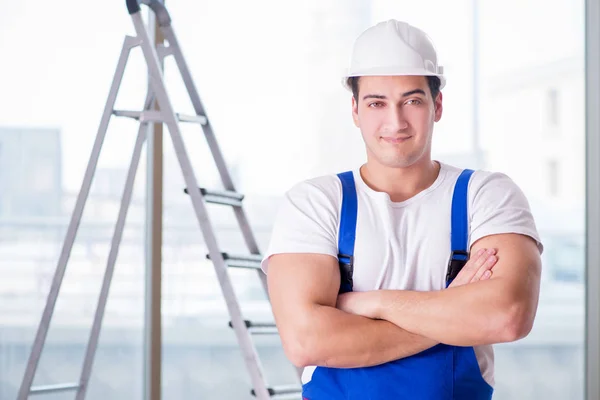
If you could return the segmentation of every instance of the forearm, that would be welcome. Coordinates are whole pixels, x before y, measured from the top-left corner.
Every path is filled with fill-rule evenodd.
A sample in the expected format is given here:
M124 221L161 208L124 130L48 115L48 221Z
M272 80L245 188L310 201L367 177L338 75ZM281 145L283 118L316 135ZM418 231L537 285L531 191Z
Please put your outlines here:
M305 327L298 332L297 341L300 346L296 349L302 353L297 355L300 364L345 368L364 367L377 365L387 362L411 356L436 345L435 341L409 332L387 321L377 320L347 313L333 307L315 305L305 315L305 323L300 324Z
M510 286L505 284L499 279L493 280L437 291L426 292L389 290L373 292L380 296L377 302L380 306L376 317L392 322L396 325L416 334L430 338L441 343L462 346L471 346L512 341L523 336L523 322L527 312L522 302L515 301L509 292Z

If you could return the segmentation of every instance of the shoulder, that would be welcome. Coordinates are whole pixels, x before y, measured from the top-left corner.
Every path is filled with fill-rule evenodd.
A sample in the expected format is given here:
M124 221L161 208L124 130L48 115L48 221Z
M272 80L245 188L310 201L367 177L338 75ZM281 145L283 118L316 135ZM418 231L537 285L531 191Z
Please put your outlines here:
M323 205L335 206L339 204L341 200L342 191L340 178L335 174L327 174L303 180L292 185L285 193L285 198L289 201L295 201L308 202L312 203L316 202Z
M529 202L523 190L511 177L504 173L484 170L478 170L473 173L469 186L469 196L471 224L471 244L486 236L496 234L515 233L531 237L536 243L540 252L543 252L543 246Z
M479 198L484 198L492 203L510 200L526 201L524 193L520 186L507 174L500 172L484 170L476 170L472 176L469 188L470 197L475 201Z
M485 170L475 170L473 174L472 181L472 185L478 188L487 187L495 185L502 185L517 186L513 179L506 174L501 172Z
M469 190L470 198L482 191L496 190L494 191L513 190L520 191L520 187L515 183L513 179L504 173L480 169L473 169L473 172L469 181ZM447 164L442 164L445 171L451 182L455 182L464 170L465 169Z
M504 173L495 171L480 169L471 169L473 172L469 180L468 189L469 187L469 196L471 199L479 194L491 191L498 192L502 192L506 191L511 192L522 192L518 184L510 177ZM448 164L441 163L449 182L455 183L458 178L465 169Z
M529 203L522 189L511 177L504 173L500 172L480 169L475 169L472 174L468 186L468 195L470 211L471 215L484 211L493 212L500 212L506 208L520 209L528 212L530 207ZM448 165L445 165L446 172L450 182L456 182L463 169Z
M310 219L335 226L339 217L342 200L342 188L340 178L335 174L329 174L306 179L292 184L284 193L279 207L277 213L279 219L296 221Z
M276 215L271 234L269 245L260 268L266 273L268 268L268 259L272 254L289 253L303 253L326 254L337 257L337 227L339 216L341 193L341 184L337 175L325 175L304 180L293 184L286 190Z

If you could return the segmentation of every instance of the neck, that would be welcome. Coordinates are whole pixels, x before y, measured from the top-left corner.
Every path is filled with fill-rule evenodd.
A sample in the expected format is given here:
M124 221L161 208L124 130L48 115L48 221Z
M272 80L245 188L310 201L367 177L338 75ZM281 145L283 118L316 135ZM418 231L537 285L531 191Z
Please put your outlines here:
M368 162L360 168L361 175L366 184L374 190L387 193L393 202L399 202L404 201L412 197L431 186L435 181L439 175L440 167L439 163L428 159L423 162L418 162L408 167L389 167L373 162Z

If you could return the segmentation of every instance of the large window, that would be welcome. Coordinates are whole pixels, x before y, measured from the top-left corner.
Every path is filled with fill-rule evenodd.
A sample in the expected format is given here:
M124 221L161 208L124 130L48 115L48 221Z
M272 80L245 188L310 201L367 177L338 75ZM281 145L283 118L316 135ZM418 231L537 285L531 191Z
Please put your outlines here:
M584 33L584 2L556 1L546 8L542 19L536 17L544 3L534 0L525 2L480 2L482 123L481 132L488 156L486 167L507 173L520 184L530 201L545 247L541 293L537 318L532 332L527 338L518 342L496 346L497 398L558 399L583 399L584 376L585 224L585 150Z
M13 55L5 59L0 77L1 94L0 137L0 280L0 400L15 400L62 246L69 221L98 126L124 35L133 33L124 2L114 2L83 11L76 2L60 0L56 2L33 1L4 3L0 18L0 51ZM92 190L71 255L62 288L33 386L72 383L79 379L86 345L99 294L117 213L126 168L136 131L118 122L111 124ZM143 190L145 180L141 175L126 228L108 303L88 395L89 399L141 399L142 379L144 237ZM124 87L124 102L129 94L137 96L143 84L143 73L128 74L129 85ZM68 392L38 396L50 399L73 399L75 394ZM135 88L136 75L140 76L142 84Z
M504 172L514 179L528 196L545 246L542 289L538 315L532 334L520 342L496 346L496 399L582 399L584 368L584 72L583 1L451 1L315 0L291 2L268 0L234 2L167 0L173 25L239 191L246 193L249 216L262 251L266 248L274 213L283 192L300 179L346 170L364 162L364 144L350 117L350 94L341 87L340 75L348 60L354 38L373 23L391 18L403 19L427 31L435 43L449 80L444 93L444 116L435 129L434 158L462 167L477 167ZM0 53L16 55L2 65L0 81L0 255L0 400L15 399L100 119L124 35L135 33L123 1L96 3L92 13L68 14L63 10L82 11L79 2L30 0L3 5L11 12L0 12ZM229 321L222 296L188 197L168 134L165 128L163 291L163 398L249 398L249 379ZM113 119L69 266L35 384L76 382L80 371L137 127L133 122ZM145 160L143 156L116 269L89 391L88 399L142 399L143 375ZM231 271L245 317L264 320L272 317L254 271ZM219 188L218 176L199 127L185 127L183 134L201 186ZM135 50L126 73L116 108L139 109L146 93L145 69L139 49ZM285 360L278 338L266 337L257 340L269 383L295 383L293 367ZM222 250L238 254L246 249L231 211L210 207ZM166 60L166 77L177 111L190 113L191 108L173 60ZM71 393L47 398L70 399Z

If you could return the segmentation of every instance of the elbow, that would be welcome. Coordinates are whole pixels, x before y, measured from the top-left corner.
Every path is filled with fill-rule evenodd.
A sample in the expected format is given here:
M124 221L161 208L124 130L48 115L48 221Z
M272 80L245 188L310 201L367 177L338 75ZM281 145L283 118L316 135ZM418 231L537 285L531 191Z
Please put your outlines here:
M283 348L285 354L292 364L299 368L304 368L310 365L313 365L313 356L310 352L310 348L306 344L306 340L296 337L292 338L287 338L286 340L282 340Z
M316 365L317 361L313 335L306 329L302 329L302 327L294 327L285 334L281 333L282 345L285 353L290 362L297 367L302 368L312 365Z
M525 338L532 330L534 319L534 313L524 304L520 304L516 303L506 309L508 310L502 314L505 314L499 318L501 321L499 342L513 342Z
M283 346L286 355L290 362L295 366L299 368L304 368L310 365L313 365L312 356L304 345L298 341L293 341Z
M329 339L327 324L321 322L327 317L327 313L324 314L319 311L326 307L318 306L300 310L294 313L295 318L288 319L279 326L279 330L284 352L291 363L297 367L302 368L309 366L326 365L331 361L331 347Z

